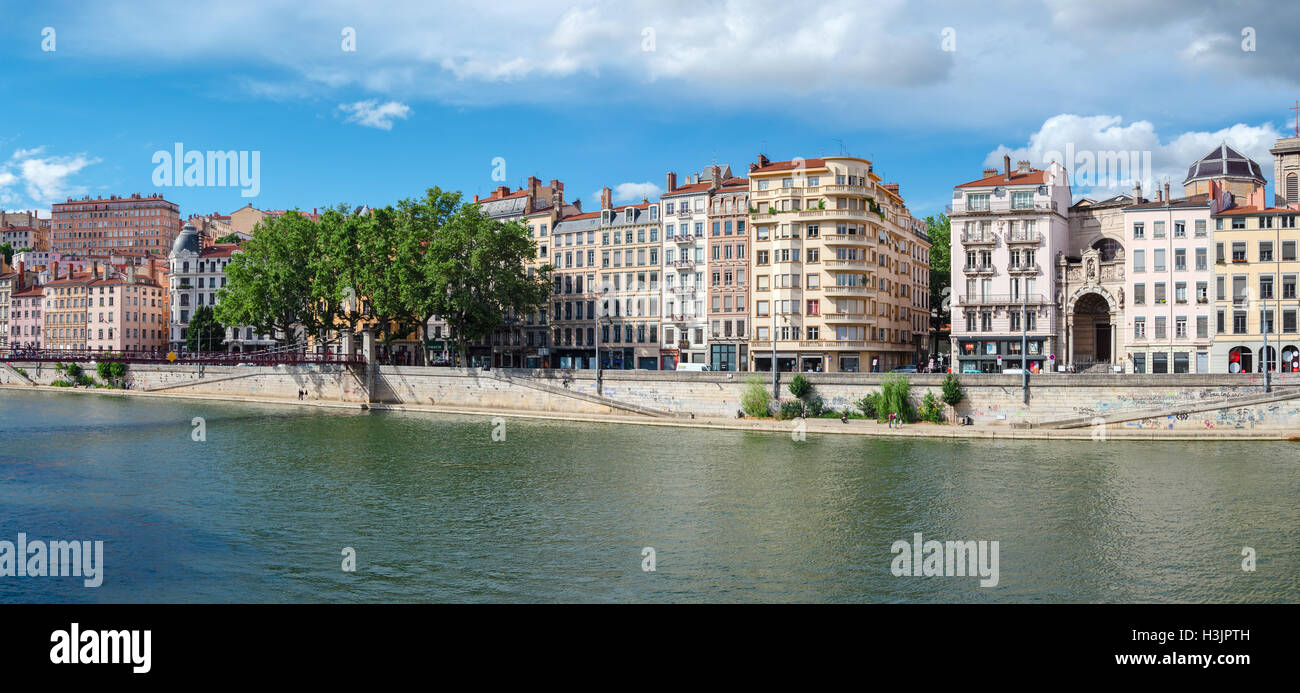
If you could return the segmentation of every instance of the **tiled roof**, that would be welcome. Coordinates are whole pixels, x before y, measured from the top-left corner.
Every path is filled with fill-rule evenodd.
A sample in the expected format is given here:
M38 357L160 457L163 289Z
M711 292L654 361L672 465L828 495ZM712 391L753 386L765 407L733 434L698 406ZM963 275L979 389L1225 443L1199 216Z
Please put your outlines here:
M1041 185L1047 182L1046 171L1032 168L1025 172L1012 171L1009 181L1004 173L1000 173L958 185L957 188L976 187L989 187L1023 185Z
M772 173L800 168L807 169L813 169L825 167L825 160L821 158L814 158L795 161L795 160L776 162L771 162L766 166L750 171L749 175Z
M1214 216L1237 215L1268 214L1274 214L1278 213L1285 214L1295 214L1300 215L1300 210L1287 207L1268 207L1262 208L1251 206L1239 206L1235 205L1219 212Z

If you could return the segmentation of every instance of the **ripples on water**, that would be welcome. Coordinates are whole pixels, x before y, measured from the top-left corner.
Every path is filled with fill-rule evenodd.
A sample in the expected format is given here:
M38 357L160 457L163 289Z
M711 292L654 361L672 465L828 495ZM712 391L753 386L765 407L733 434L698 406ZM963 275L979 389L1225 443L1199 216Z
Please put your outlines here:
M1216 602L1297 601L1300 567L1296 549L1299 445L1288 443L1092 442L892 440L815 434L800 443L777 434L506 419L504 441L493 442L491 421L484 417L350 412L314 408L0 390L0 538L104 539L106 568L103 587L88 590L75 578L0 578L0 601L316 602L351 601L664 601ZM891 544L919 532L927 539L1000 541L1000 585L981 589L976 578L901 578L890 575ZM1258 571L1240 570L1242 546L1258 550ZM341 571L342 547L356 548L359 571ZM207 441L191 441L191 418L205 418ZM656 549L657 571L642 572L642 547Z

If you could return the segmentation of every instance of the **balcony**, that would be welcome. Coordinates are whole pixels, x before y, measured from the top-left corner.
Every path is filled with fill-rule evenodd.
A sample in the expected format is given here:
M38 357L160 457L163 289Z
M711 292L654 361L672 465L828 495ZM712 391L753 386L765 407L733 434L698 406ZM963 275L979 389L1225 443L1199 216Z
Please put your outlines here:
M1039 305L1047 303L1046 298L1041 294L1004 295L1000 294L986 294L979 296L970 296L962 295L958 296L958 305L971 306L1018 305L1022 303L1030 305Z
M994 267L991 265L967 265L962 268L963 273L968 274L986 274L991 275L995 272Z
M864 286L848 286L829 284L821 287L823 294L830 296L861 296L872 295L875 291L873 288Z
M692 213L688 207L682 207L675 212L674 216L680 219L689 219L692 215Z
M866 260L862 259L854 259L850 260L842 259L825 259L821 262L826 269L843 269L867 272L871 271L875 267Z
M1008 266L1007 271L1010 274L1037 274L1041 271L1039 267L1036 263L1021 263Z
M1036 245L1041 244L1042 239L1041 234L1037 231L1025 231L1021 230L1009 233L1006 237L1006 243L1009 245L1017 244Z
M825 322L829 324L847 323L858 324L870 322L874 316L863 313L825 313L818 315L810 315L806 317L813 318L819 317Z
M971 245L993 245L996 241L996 236L990 232L986 233L977 231L968 233L963 231L960 236L962 244Z
M696 236L690 233L676 233L671 239L674 243L683 244L689 244L695 242L699 237Z
M871 236L862 234L850 234L828 233L820 235L824 244L828 246L839 246L839 245L860 247L872 245L873 239Z
M678 295L694 294L702 288L694 285L681 285L672 287L667 290L670 293Z
M680 259L671 263L670 266L680 269L693 269L696 263L692 260L686 259Z
M983 215L1012 213L1016 214L1052 212L1059 209L1057 202L1053 200L1039 199L1035 200L1032 205L1024 206L1013 206L1009 194L1001 198L993 198L989 200L987 206L976 209L967 208L966 199L956 200L946 209L949 216L962 215Z

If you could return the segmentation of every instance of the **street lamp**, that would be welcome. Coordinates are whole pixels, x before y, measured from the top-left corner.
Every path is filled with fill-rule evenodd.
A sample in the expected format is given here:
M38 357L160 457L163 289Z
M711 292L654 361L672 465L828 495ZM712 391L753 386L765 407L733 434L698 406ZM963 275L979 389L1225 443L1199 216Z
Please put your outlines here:
M600 356L601 324L601 317L607 312L605 296L608 290L608 286L603 286L600 290L600 299L596 316L595 344L596 348L595 352L596 364L596 390L598 395L603 394L603 386Z
M779 400L780 396L777 363L777 346L776 341L777 327L776 320L777 316L776 309L776 300L771 300L769 308L772 312L772 333L771 337L772 345L772 352L771 363L772 375L773 397ZM790 324L789 318L783 315L781 317L787 326Z

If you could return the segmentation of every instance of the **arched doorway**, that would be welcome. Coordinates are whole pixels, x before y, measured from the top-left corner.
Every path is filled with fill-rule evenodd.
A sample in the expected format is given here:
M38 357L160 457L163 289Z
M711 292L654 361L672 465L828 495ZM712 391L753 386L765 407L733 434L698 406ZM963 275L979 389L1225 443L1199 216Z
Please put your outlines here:
M1259 360L1261 371L1267 370L1271 372L1277 372L1277 351L1272 345L1267 345L1259 349Z
M1113 359L1113 340L1110 302L1099 293L1087 292L1074 301L1070 317L1073 342L1072 349L1072 361L1076 367L1085 367L1098 363L1111 363Z
M1283 372L1300 372L1300 350L1294 345L1288 345L1282 349L1282 368Z
M1230 373L1252 372L1253 358L1253 354L1250 348L1242 346L1231 348L1228 355L1228 368Z

